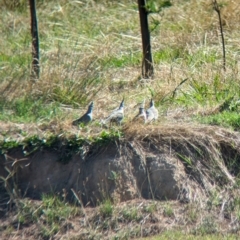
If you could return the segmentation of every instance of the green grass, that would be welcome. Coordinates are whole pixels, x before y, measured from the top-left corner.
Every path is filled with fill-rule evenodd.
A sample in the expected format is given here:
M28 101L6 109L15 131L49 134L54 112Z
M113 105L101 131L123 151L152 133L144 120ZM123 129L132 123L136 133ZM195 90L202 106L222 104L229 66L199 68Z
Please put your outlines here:
M126 220L124 221L130 222L135 221L139 222L142 218L140 214L139 213L138 209L135 207L131 207L133 208L126 207L128 208L123 209L121 213L122 213L123 217Z
M155 203L151 203L153 204L150 204L144 208L144 211L148 213L154 213L157 209L157 204Z
M29 200L20 201L18 208L18 223L21 227L21 225L26 225L35 223L39 226L41 235L43 237L48 238L56 234L61 228L63 224L66 220L74 217L81 214L81 210L79 207L73 206L61 199L57 196L49 195L43 195L42 198L41 204L35 204Z
M111 200L110 199L106 199L103 203L102 202L99 208L100 213L104 218L111 217L113 213L114 207L114 206Z
M169 62L167 63L176 62L187 62L185 63L191 67L200 67L204 66L209 63L215 63L219 57L215 50L209 49L205 47L200 48L196 51L198 52L191 53L189 52L185 49L177 46L171 47L167 46L153 53L153 57L155 64L158 64L162 62Z
M176 60L180 58L181 60L184 56L184 49L178 48L172 48L166 47L164 48L159 50L153 53L153 57L154 61L156 64L160 64L162 62L166 62L171 63L171 62Z
M163 209L163 212L165 217L174 217L174 211L173 207L169 204L168 203L166 204L165 205Z
M145 238L141 238L147 240L187 240L220 240L218 239L227 240L236 240L238 237L235 235L228 234L224 235L220 234L207 234L203 236L201 235L195 235L186 233L179 231L174 230L170 230L165 232L157 236Z
M19 140L9 137L8 133L5 134L4 139L0 143L0 153L5 154L9 151L18 148L22 149L24 155L29 155L32 153L44 148L49 149L55 149L57 152L61 147L59 146L64 146L64 152L61 153L61 157L57 160L63 163L67 163L71 158L74 153L81 153L83 149L83 145L89 147L94 145L98 149L99 147L103 147L112 142L119 140L124 134L118 130L116 131L111 130L110 132L106 131L100 131L95 137L89 136L73 135L69 136L61 134L60 135L56 135L52 133L49 133L44 136L30 135L26 132L22 131L16 132L24 137L24 139ZM112 175L110 178L115 181L120 175L112 170ZM4 133L1 134L4 135Z
M212 34L215 14L209 7L196 2L189 3L185 1L169 4L169 1L149 2L149 7L154 11L161 10L160 13L150 14L150 22L152 41L152 51L155 68L155 81L142 87L135 79L141 79L142 51L139 24L138 8L135 1L125 1L120 4L100 1L88 3L75 1L71 2L61 0L56 4L52 1L42 1L37 4L37 10L39 25L41 68L41 76L38 83L30 83L31 50L31 39L29 21L29 13L24 3L12 5L0 0L0 5L5 9L1 13L1 26L8 26L0 28L4 33L0 45L3 50L0 55L0 67L1 71L0 90L2 96L0 120L16 122L48 122L53 119L61 118L62 114L60 104L64 104L74 108L87 105L91 100L97 100L106 95L109 103L117 90L119 99L122 95L147 96L153 95L159 108L168 109L169 103L173 107L183 106L195 108L206 106L213 108L233 95L236 101L239 97L239 77L236 73L237 66L235 59L236 46L229 43L227 47L227 61L228 73L224 75L220 73L222 56L218 37ZM177 86L184 79L188 79L178 91L176 96L168 101L161 102L161 96L165 96ZM238 39L238 28L223 27L229 32L225 39ZM233 122L220 120L217 124L235 127ZM193 8L201 9L201 15L191 12ZM131 100L128 109L137 103ZM235 14L229 21L234 21ZM179 16L175 20L172 16ZM9 16L14 16L14 20Z
M231 83L221 83L221 80L215 80L211 83L205 82L195 79L191 79L186 82L185 87L187 84L187 90L182 91L180 90L178 95L173 102L183 105L190 106L198 105L203 106L216 106L225 102L229 105L224 107L230 110L238 110L230 105L234 105L234 101L237 101L240 96L240 93L236 84L231 81ZM215 77L218 78L218 76ZM233 98L234 95L234 100Z
M240 129L240 117L239 112L235 112L225 111L223 112L209 116L199 118L200 122L210 125L217 125L225 127L235 129L233 130L239 131Z
M127 66L131 67L132 66L139 66L141 63L141 54L139 51L137 52L128 51L130 52L119 56L113 57L115 56L108 56L104 58L99 60L101 65L103 65L103 67L107 69L110 68L122 68Z
M0 120L5 121L9 121L21 123L36 122L43 121L47 121L61 115L62 112L60 106L58 102L53 102L47 103L47 101L40 98L41 99L36 99L30 98L24 97L26 98L20 98L15 100L10 103L7 103L3 101L0 104L1 113L0 114Z

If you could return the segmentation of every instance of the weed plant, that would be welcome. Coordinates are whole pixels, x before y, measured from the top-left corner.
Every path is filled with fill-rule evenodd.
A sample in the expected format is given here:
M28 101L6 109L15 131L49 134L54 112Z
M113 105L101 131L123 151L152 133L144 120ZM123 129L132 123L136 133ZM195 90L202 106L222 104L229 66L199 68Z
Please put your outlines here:
M51 195L43 195L41 203L32 202L31 200L19 200L18 214L17 217L19 226L33 224L37 223L39 227L39 232L43 238L50 238L58 232L63 227L67 220L81 214L81 210L79 207L73 206L61 199L57 196Z
M111 217L112 216L114 207L113 204L110 199L106 199L100 206L100 213L104 218L109 217Z

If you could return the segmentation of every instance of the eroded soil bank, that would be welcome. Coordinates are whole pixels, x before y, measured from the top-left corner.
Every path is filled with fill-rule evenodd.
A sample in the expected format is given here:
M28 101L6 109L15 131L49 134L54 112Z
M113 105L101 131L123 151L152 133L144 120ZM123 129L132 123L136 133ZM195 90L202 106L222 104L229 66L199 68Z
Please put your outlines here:
M202 206L207 203L213 194L219 194L219 207L223 222L226 221L224 213L229 208L233 192L238 191L237 178L239 173L240 149L240 134L223 128L207 126L195 126L186 124L173 126L129 126L125 128L123 138L101 143L83 144L78 152L70 152L63 146L56 148L43 147L27 155L21 148L15 147L2 154L0 158L0 174L3 178L1 189L1 202L12 200L14 203L14 197L36 199L40 199L43 193L47 193L63 195L71 202L77 200L81 205L95 207L105 200L110 199L116 204L129 201L162 200L164 204L168 201L175 201L179 204L198 204ZM239 227L239 220L226 214L228 224L234 221L234 229Z
M205 194L217 185L219 186L235 183L234 176L238 174L238 165L240 153L240 138L238 133L225 130L217 127L195 126L188 125L172 127L168 126L161 127L151 126L145 127L131 126L126 129L124 138L101 144L82 145L78 152L71 152L63 146L56 148L41 148L31 154L26 155L26 151L18 147L8 150L7 153L1 155L1 176L6 178L12 170L12 179L17 185L23 197L40 198L42 193L59 193L63 191L67 192L70 198L72 190L79 193L84 204L96 205L98 201L102 201L107 196L119 202L139 198L165 200L179 200L188 202L200 195Z

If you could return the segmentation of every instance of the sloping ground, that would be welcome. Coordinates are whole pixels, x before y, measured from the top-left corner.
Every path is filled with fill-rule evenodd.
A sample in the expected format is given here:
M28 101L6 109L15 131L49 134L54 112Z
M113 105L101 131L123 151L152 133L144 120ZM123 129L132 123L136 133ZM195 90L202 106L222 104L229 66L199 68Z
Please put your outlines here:
M101 239L105 236L113 236L118 235L120 230L129 228L128 224L132 223L131 231L141 223L141 229L135 235L130 233L128 237L145 236L160 232L165 228L163 223L166 219L168 227L180 227L188 222L189 214L180 217L181 220L174 218L182 212L189 212L189 208L194 205L192 212L197 208L201 209L201 216L209 207L209 202L217 208L217 216L221 216L219 223L224 225L224 231L239 231L239 220L233 213L229 214L230 208L234 211L233 200L238 191L235 176L239 174L240 148L240 134L235 132L218 127L188 124L174 125L163 124L162 126L153 125L149 126L129 125L124 129L124 138L109 141L104 144L94 143L82 145L81 151L71 153L64 145L51 147L43 147L30 154L26 155L20 147L12 148L0 156L0 174L4 180L1 189L2 202L10 199L13 203L15 198L21 196L33 199L39 199L43 193L54 193L65 196L71 202L75 201L85 206L92 206L96 208L82 208L81 218L84 223L80 223L76 220L68 220L70 224L65 229L66 239L78 233L78 239L83 239L90 233L97 236ZM99 212L96 206L110 198L116 207L114 212L121 214L126 207L139 209L140 216L130 220L122 219L114 220L114 214L106 217ZM119 226L105 229L102 225L104 221L118 222ZM166 204L170 204L173 213L166 213ZM144 210L148 205L155 206L153 211L149 212ZM199 214L193 222L195 227L201 218ZM218 200L215 205L210 201L214 195ZM86 226L86 217L89 210L88 228ZM95 229L95 225L101 229L99 231ZM30 230L24 233L31 235ZM162 222L163 215L167 218ZM154 203L147 200L154 199ZM165 200L160 202L155 202L157 200ZM25 225L25 230L30 227ZM139 207L142 203L144 207Z

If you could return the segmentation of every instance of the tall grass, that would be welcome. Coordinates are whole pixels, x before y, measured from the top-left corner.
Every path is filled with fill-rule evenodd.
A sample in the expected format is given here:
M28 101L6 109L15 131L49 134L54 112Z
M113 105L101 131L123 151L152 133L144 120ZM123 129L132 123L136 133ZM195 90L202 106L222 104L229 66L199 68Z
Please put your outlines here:
M157 106L163 114L179 112L178 108L182 108L194 116L198 113L210 112L233 96L232 105L239 99L239 49L238 45L239 33L239 7L237 1L223 1L222 13L227 55L226 72L221 72L222 56L218 20L216 14L210 5L204 1L175 1L171 7L163 10L160 14L151 14L149 18L152 31L151 35L155 72L155 79L151 81L141 80L141 41L138 10L136 1L122 1L121 3L113 1L71 1L61 0L57 2L41 0L37 5L37 12L39 24L41 70L39 82L30 81L31 47L30 24L30 15L28 5L21 1L6 1L0 0L0 28L2 32L0 62L1 77L0 82L0 106L2 110L0 119L13 121L34 122L42 118L48 121L65 114L64 108L72 109L87 106L90 100L94 100L100 117L105 116L109 110L114 108L116 104L124 95L127 101L126 117L130 119L135 110L134 106L144 98L154 97ZM184 79L189 79L177 89L176 94L172 98L172 93ZM68 114L64 119L73 118L74 113ZM25 105L19 112L19 105ZM31 100L34 104L30 104L27 100ZM236 107L233 112L238 112Z

